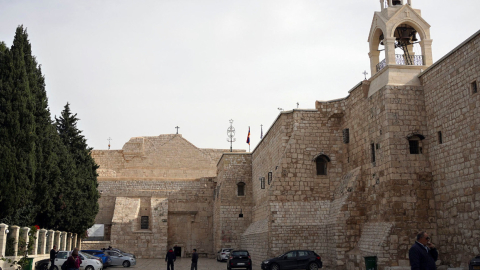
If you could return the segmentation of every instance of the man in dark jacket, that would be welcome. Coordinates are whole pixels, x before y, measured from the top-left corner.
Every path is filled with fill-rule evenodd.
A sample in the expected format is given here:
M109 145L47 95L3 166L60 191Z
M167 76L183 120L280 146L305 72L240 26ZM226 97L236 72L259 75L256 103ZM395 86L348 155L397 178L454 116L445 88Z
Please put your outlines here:
M165 261L167 262L167 270L174 270L174 263L176 259L176 256L173 250L174 249L169 249L169 250L166 255Z
M51 262L49 270L53 270L55 269L54 264L57 253L58 253L56 245L54 245L52 249L50 251L50 264Z
M191 270L197 270L198 254L196 249L193 249L192 257Z
M428 234L424 231L417 234L417 240L412 246L409 251L409 255L411 270L435 270L436 266L435 262L438 258L438 252L436 249L434 244L430 242L430 238Z

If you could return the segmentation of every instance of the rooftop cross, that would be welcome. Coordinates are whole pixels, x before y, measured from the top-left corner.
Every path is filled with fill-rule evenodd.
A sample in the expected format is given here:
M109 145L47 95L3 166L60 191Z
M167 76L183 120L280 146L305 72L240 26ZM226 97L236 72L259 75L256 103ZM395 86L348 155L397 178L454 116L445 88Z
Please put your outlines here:
M365 78L366 81L366 75L368 75L368 72L367 74L366 70L361 74L364 74Z
M107 140L109 141L108 148L109 151L110 149L110 141L114 139L110 139L112 138L110 136Z
M175 128L177 129L176 134L178 134L178 129L181 127L176 126Z

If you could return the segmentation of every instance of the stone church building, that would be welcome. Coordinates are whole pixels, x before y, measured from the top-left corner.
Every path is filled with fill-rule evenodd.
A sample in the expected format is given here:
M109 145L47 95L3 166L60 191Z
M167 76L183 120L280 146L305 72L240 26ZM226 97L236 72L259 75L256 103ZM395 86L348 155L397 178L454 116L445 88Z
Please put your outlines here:
M114 246L147 258L162 258L169 247L176 247L178 253L187 257L194 247L203 255L213 257L221 247L248 249L256 266L263 260L291 249L311 249L321 255L325 266L331 269L365 269L363 256L377 256L380 269L409 269L408 252L418 231L426 229L439 249L439 264L465 268L469 260L480 253L480 93L480 30L434 64L431 47L430 27L410 0L381 0L381 11L375 12L368 37L372 77L353 87L346 98L329 101L316 101L314 110L297 109L281 112L253 152L197 148L179 134L132 138L119 150L95 150L92 155L100 166L99 172L100 210L95 223L105 225L105 242L83 242L84 247Z

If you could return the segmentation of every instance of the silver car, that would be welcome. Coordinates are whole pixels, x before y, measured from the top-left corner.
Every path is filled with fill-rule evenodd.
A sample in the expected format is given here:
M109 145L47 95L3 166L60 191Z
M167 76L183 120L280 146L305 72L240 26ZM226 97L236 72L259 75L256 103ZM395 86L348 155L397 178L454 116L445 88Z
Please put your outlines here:
M136 265L136 258L135 260L134 256L130 256L126 255L114 250L105 250L105 252L111 259L112 260L111 265L121 265L124 267L128 267Z
M229 257L230 253L233 249L231 248L223 248L217 252L217 261L227 261Z

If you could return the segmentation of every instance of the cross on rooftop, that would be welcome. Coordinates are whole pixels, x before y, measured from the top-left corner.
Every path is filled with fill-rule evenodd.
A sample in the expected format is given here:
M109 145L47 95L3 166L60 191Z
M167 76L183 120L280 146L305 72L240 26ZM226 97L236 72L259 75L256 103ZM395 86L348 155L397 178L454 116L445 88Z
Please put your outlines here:
M370 74L366 72L366 70L361 74L364 74L365 78L366 81L366 75Z
M181 127L176 126L175 128L177 129L176 134L178 134L178 129Z

